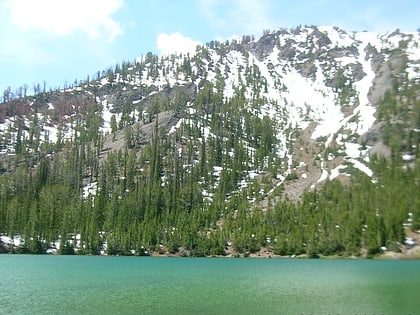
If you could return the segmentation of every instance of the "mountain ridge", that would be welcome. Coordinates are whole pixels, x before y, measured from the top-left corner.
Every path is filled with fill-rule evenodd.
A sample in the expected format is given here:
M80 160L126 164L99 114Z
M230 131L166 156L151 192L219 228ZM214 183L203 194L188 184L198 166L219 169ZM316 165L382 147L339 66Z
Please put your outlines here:
M198 47L195 54L162 56L146 55L132 63L124 62L72 87L15 99L0 105L0 128L2 132L2 173L11 177L23 160L29 161L34 173L38 173L45 154L55 163L77 147L77 160L92 155L83 165L77 165L80 175L70 177L84 198L98 199L102 169L114 162L116 169L113 175L119 180L126 181L127 164L118 165L123 155L133 158L131 186L139 185L144 172L155 172L151 186L183 185L177 178L178 167L195 178L188 179L197 186L188 203L207 209L224 195L226 204L237 194L245 193L251 208L259 208L264 211L285 201L300 202L307 191L316 191L325 183L338 178L344 184L351 182L354 172L360 172L374 183L378 180L370 165L372 153L402 161L409 167L416 167L419 146L418 102L419 98L419 33L402 33L398 31L388 34L361 32L346 32L335 27L310 27L266 31L257 41L246 35L241 41L211 42ZM407 119L399 118L400 112L415 114ZM169 147L169 152L161 152L158 146ZM176 155L180 164L173 165Z

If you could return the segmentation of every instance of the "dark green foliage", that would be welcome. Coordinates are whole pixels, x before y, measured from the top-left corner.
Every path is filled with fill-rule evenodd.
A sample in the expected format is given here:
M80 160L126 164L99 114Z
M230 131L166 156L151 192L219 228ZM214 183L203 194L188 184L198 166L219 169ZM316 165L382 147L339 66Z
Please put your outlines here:
M73 245L68 242L64 242L61 246L59 252L62 255L74 255L75 253Z
M18 176L1 178L1 230L10 235L20 234L26 242L25 250L32 253L45 253L49 243L65 235L81 234L79 254L99 254L107 241L106 253L113 255L145 255L153 250L176 255L182 247L182 255L202 256L223 255L231 242L235 251L246 256L266 247L279 255L306 255L313 258L323 255L359 255L364 247L369 255L380 253L382 245L393 248L404 240L403 223L407 221L408 213L414 213L413 229L419 226L419 165L407 169L403 168L402 162L373 158L371 166L377 177L376 182L355 171L351 184L344 186L338 181L327 182L320 191L307 192L299 203L281 202L270 208L262 210L251 207L248 198L261 189L257 183L240 193L233 193L245 167L245 162L223 153L221 163L228 166L221 173L220 185L214 190L213 201L209 203L203 201L202 188L213 181L208 163L200 162L200 154L193 159L194 150L187 150L188 146L183 147L184 154L179 155L177 143L172 139L161 140L157 126L154 140L144 148L142 155L137 157L130 151L110 154L100 170L98 185L99 190L96 195L81 199L77 189L68 184L55 183L54 177L78 176L63 167L53 176L51 163L45 158L41 159L35 174L22 167ZM74 243L63 240L61 254L74 254ZM196 149L205 150L205 156L210 156L210 144L194 145ZM147 161L140 172L136 166L139 160ZM235 152L242 152L234 139ZM81 174L85 172L83 167L73 169ZM30 177L34 180L23 180Z

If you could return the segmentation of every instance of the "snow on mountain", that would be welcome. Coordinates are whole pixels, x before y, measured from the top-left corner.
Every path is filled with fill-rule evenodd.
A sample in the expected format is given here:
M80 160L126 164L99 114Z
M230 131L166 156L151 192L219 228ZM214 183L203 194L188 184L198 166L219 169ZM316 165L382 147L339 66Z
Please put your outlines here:
M94 82L86 83L66 92L77 96L84 91L100 105L102 121L99 131L104 134L112 133L111 122L113 114L118 122L126 114L137 122L149 115L151 99L168 89L193 84L196 92L201 90L206 81L214 83L215 92L218 84L222 87L222 94L226 101L242 93L245 98L245 111L261 118L268 116L275 122L277 143L275 149L279 157L286 157L285 168L278 178L285 178L292 170L292 164L309 165L309 161L299 161L293 145L296 141L290 130L309 131L309 138L305 140L308 147L335 147L338 151L330 154L327 160L319 153L320 167L315 183L338 177L350 164L370 177L374 173L368 168L369 146L362 146L359 138L375 125L377 104L371 101L374 80L379 76L377 66L387 62L393 49L402 49L407 57L407 67L405 71L408 80L419 82L420 48L420 33L400 33L346 32L335 27L307 27L288 30L284 29L266 34L258 40L239 43L238 39L225 43L212 43L199 47L193 55L186 54L154 56L149 54L138 58L134 65L105 73ZM184 105L185 117L180 117L167 131L171 135L185 125L195 124L203 133L203 140L215 137L210 125L206 123L204 118L197 118L197 112L191 101ZM56 142L59 135L58 124L50 114L58 109L60 99L48 102L47 109L39 117L38 122L42 122L41 141ZM13 153L13 143L17 136L17 120L12 116L5 118L0 125L0 132L8 137L5 141L8 153ZM73 116L68 115L61 131L63 139L69 139L75 135ZM130 105L130 113L123 113L121 95L128 95L124 101ZM348 157L342 161L337 159L337 152ZM221 169L214 168L215 176L219 178ZM23 138L29 137L28 128L23 131ZM339 165L329 165L336 159ZM308 176L305 172L301 180L306 180ZM254 149L248 146L251 156ZM252 170L250 174L256 174L258 170ZM97 186L90 185L89 191Z

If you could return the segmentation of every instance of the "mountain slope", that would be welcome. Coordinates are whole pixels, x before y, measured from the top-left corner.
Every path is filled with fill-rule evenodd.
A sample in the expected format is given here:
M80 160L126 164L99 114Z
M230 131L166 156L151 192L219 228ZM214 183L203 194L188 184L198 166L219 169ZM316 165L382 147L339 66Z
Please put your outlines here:
M229 252L252 252L282 235L293 234L296 242L293 250L281 251L284 242L276 241L277 253L308 253L310 232L261 231L259 243L255 239L255 231L245 237L240 222L247 226L253 220L266 220L277 208L299 207L302 219L307 210L307 191L323 195L330 185L352 185L360 181L365 185L375 185L386 178L383 163L373 153L394 161L393 168L405 161L412 178L417 170L420 132L419 105L419 34L394 32L390 34L349 33L334 27L301 27L268 32L255 42L249 36L223 43L214 41L198 48L194 55L155 56L148 54L133 63L125 62L77 85L60 90L12 100L0 105L2 168L5 183L2 232L11 235L20 234L35 235L39 242L31 248L44 247L64 234L70 234L68 244L79 249L88 247L90 252L126 253L132 249L136 253L163 248L168 251L192 254L219 254ZM23 217L34 215L42 227L29 227L23 218L13 218L16 186L29 195L33 193L38 208L48 202L55 209L46 211L42 220L38 210L27 209ZM77 215L55 199L43 200L44 189L58 195L60 190L69 192L69 202L75 203ZM387 231L415 210L416 198L394 218L383 219ZM404 239L401 232L388 232L370 250ZM359 240L347 249L343 244L331 251L353 253L370 246ZM19 173L36 181L28 185L16 182ZM91 219L80 212L87 206L87 200L91 200ZM185 225L192 216L196 225L191 232ZM152 226L160 226L164 236L149 231ZM358 227L371 215L359 213L361 222L355 223ZM173 236L180 231L176 241L166 235L171 228ZM58 220L47 224L45 220L51 215ZM133 214L135 219L129 230L123 225L133 220ZM243 209L255 209L249 213L240 214ZM261 210L263 217L251 218ZM336 177L341 184L329 184ZM291 216L283 226L290 226ZM352 200L350 207L357 207Z

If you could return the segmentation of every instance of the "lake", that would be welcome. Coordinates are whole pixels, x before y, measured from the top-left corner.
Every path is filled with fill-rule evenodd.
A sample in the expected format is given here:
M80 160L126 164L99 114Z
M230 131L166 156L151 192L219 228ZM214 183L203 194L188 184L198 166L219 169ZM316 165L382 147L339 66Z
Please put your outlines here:
M132 257L17 255L2 254L0 258L0 314L11 314L420 314L420 261L360 260L329 260L193 258Z

